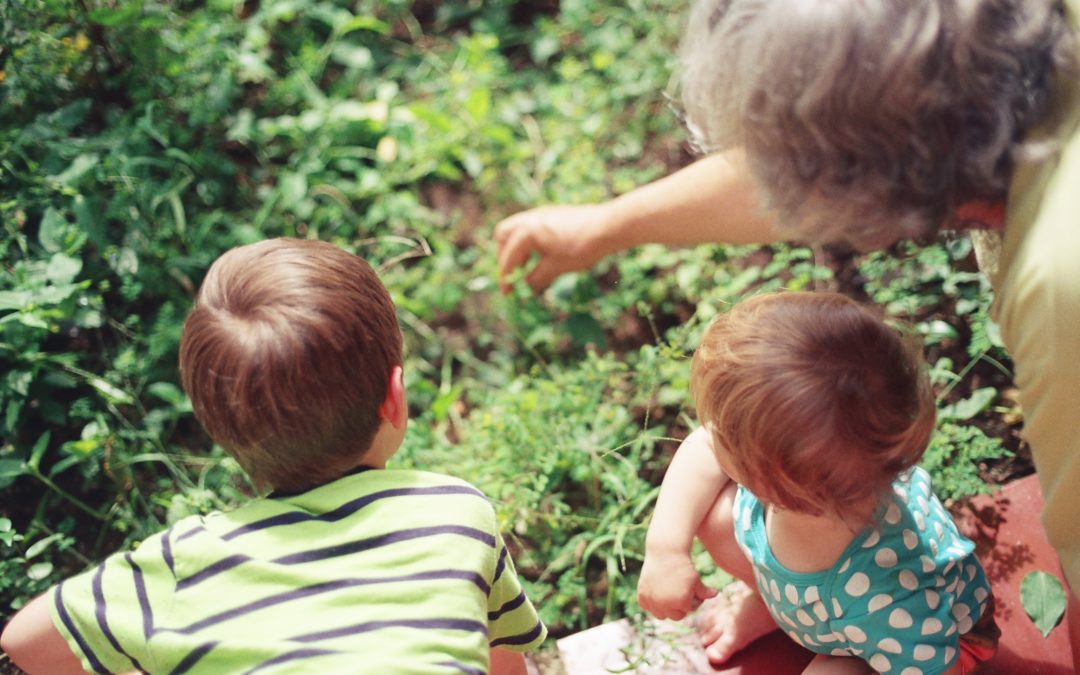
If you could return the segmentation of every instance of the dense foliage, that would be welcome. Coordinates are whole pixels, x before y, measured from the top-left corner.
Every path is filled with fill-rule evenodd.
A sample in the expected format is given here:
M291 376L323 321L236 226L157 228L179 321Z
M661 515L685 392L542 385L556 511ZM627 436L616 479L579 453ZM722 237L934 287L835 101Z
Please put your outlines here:
M377 264L399 307L408 347L408 386L414 420L397 464L461 474L491 494L543 617L558 634L637 611L633 595L644 531L668 455L693 422L687 404L688 357L706 320L740 297L765 287L838 288L880 303L924 333L942 403L942 423L926 461L948 497L985 489L976 465L1002 457L1018 422L1009 394L1007 363L986 316L990 290L973 268L966 238L860 257L795 247L754 250L715 246L677 252L650 246L605 262L592 273L566 276L538 298L519 282L509 297L497 293L491 228L498 219L527 204L599 200L652 179L688 161L678 117L667 100L683 3L666 0L595 1L255 0L13 0L0 4L0 425L0 608L17 607L48 585L186 515L234 504L250 491L240 471L200 432L177 381L175 363L180 324L209 262L230 246L272 236L319 237L356 252Z

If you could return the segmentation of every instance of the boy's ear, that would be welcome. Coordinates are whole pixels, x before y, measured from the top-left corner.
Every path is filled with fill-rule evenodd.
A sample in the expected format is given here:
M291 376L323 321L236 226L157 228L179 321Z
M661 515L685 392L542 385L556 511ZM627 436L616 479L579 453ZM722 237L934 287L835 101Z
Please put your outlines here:
M378 412L380 419L390 424L397 429L404 428L408 420L408 412L403 377L403 370L401 366L395 366L391 371L388 381L386 397L379 407Z

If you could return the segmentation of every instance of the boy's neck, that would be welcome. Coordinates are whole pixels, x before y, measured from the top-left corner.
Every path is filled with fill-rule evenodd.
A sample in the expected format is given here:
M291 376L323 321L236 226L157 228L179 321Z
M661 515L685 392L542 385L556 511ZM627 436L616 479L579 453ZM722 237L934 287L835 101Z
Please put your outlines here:
M367 470L384 470L388 461L402 445L405 429L399 429L388 423L384 422L377 431L369 447L359 454L355 464L340 475L321 485L324 485L349 475ZM268 497L275 498L293 496L321 486L316 485L297 491L274 490Z
M368 448L360 455L357 464L376 469L385 469L388 461L400 448L404 440L405 428L398 429L391 424L384 421L379 427Z
M353 475L377 468L364 464L360 464L325 482L294 490L276 489L267 494L265 498L272 499L278 499L295 497Z

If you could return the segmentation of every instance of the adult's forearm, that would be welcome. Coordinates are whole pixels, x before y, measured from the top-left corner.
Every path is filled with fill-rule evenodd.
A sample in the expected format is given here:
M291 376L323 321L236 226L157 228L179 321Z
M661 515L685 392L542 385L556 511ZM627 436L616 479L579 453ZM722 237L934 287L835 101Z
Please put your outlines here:
M761 208L756 187L750 178L742 150L734 149L706 157L666 177L640 187L607 203L609 216L599 236L604 255L648 242L675 245L692 245L705 243L756 244L771 243L782 239L775 231L772 217Z

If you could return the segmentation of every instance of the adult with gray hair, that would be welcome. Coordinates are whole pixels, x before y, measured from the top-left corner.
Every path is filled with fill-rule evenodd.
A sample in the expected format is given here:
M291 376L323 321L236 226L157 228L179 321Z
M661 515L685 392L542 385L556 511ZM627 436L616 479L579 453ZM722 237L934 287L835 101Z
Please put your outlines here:
M640 244L767 243L785 240L844 242L865 251L944 229L985 229L1001 233L996 264L986 267L997 296L992 311L1013 360L1029 442L1045 498L1043 521L1071 586L1070 631L1078 673L1080 664L1080 528L1075 524L1080 505L1080 439L1075 422L1080 395L1080 83L1077 34L1080 0L702 0L693 9L683 43L682 96L689 126L708 156L669 176L601 204L545 206L511 216L495 228L502 279L537 253L540 259L525 280L540 289L564 272L588 268L607 255ZM720 630L714 622L704 636L707 643Z

